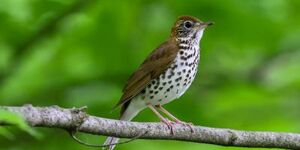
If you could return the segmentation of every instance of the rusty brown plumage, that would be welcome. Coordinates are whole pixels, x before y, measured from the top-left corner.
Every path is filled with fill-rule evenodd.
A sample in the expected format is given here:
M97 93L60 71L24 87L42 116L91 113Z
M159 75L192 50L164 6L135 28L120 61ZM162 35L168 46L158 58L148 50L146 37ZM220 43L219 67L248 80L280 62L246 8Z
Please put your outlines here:
M175 58L179 50L179 47L176 38L177 38L176 34L176 29L183 21L187 20L191 20L197 22L201 22L201 21L194 17L188 16L180 16L182 17L178 17L174 25L173 25L169 39L165 42L163 43L153 51L152 52L139 67L130 77L127 82L123 90L123 94L119 101L115 107L121 106L121 114L125 111L130 102L130 100L136 96L148 85L151 80L156 78L161 74L168 68Z
M121 115L127 107L126 103L129 103L131 99L142 91L148 84L151 80L156 78L168 68L175 58L179 49L175 39L174 38L170 38L153 51L151 53L139 67L130 77L125 86L123 90L123 94L118 103L116 107L121 105L122 106L121 111Z
M150 53L150 54L138 68L129 78L123 90L123 94L116 106L121 106L121 114L119 119L129 121L133 119L140 111L148 107L150 109L158 116L161 121L167 125L170 130L171 134L173 134L173 128L174 124L181 124L190 127L193 133L193 129L191 125L178 119L161 106L181 97L189 87L194 79L197 72L198 64L200 57L200 50L199 43L202 37L204 29L208 26L212 25L212 22L203 22L192 16L181 16L176 21L172 28L170 36L167 40ZM114 137L108 137L104 144L110 146L106 147L110 150L114 148L119 139ZM172 120L170 120L161 114L162 112Z

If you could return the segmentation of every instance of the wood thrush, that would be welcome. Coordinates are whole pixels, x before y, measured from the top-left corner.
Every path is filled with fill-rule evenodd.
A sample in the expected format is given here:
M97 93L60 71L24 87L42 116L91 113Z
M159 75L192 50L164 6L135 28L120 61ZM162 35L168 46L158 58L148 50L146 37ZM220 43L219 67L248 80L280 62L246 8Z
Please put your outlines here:
M176 21L172 28L170 37L153 51L150 54L139 67L131 76L127 82L123 90L123 94L118 103L117 106L121 106L120 120L126 120L128 121L132 119L142 110L148 107L159 117L161 121L167 125L173 135L173 125L177 124L181 124L189 126L193 132L193 129L189 124L181 121L174 116L161 106L170 102L184 94L189 87L196 76L200 55L199 44L205 28L213 24L212 22L203 22L196 18L191 16L181 16ZM108 137L104 145L111 145L106 148L111 150L115 147L113 144L118 142L118 138L112 137ZM173 121L168 120L157 111L159 110L170 117Z

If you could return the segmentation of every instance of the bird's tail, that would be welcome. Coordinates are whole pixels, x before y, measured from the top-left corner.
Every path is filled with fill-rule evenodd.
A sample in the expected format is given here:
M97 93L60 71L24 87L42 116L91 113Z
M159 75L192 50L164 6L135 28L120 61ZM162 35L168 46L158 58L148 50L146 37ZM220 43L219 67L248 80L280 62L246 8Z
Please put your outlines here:
M134 108L131 104L131 108L130 106L128 107L127 108L122 115L121 114L120 120L129 121L133 119L138 113L141 110ZM110 145L108 146L103 148L103 150L113 150L116 145L115 143L118 143L119 139L120 138L112 137L108 137L104 143L103 145Z

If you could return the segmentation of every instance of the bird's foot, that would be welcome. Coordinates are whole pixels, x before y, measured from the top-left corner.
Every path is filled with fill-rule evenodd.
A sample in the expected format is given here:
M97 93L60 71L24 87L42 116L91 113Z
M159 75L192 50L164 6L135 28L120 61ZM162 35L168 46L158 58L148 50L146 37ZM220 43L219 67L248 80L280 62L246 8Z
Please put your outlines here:
M190 128L191 132L192 133L196 132L195 131L193 127L193 124L189 122L188 124L188 122L184 122L180 120L178 120L178 119L174 121L174 123L184 125L182 126L186 126Z
M162 118L164 119L161 119L161 122L167 125L168 129L170 130L172 135L174 135L174 128L173 130L174 125L173 122L172 122L166 118Z

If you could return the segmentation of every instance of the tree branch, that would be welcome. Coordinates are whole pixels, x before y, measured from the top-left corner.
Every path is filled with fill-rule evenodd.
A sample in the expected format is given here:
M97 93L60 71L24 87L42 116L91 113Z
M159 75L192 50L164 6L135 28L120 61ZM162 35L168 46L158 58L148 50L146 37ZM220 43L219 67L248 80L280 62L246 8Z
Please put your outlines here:
M234 130L230 129L212 128L200 126L194 126L195 132L191 133L189 127L179 125L175 127L174 135L171 134L166 125L159 123L142 123L107 119L88 115L81 108L65 109L57 106L47 107L34 107L29 105L18 107L14 107L0 106L0 109L8 110L22 115L28 124L33 127L39 127L60 128L68 130L76 129L81 132L100 135L120 137L121 138L132 138L145 133L139 138L146 139L152 139L171 140L186 141L200 143L206 143L225 146L248 147L280 148L291 149L300 149L300 134L290 133L262 132L246 131ZM0 123L0 124L5 125L5 123Z

